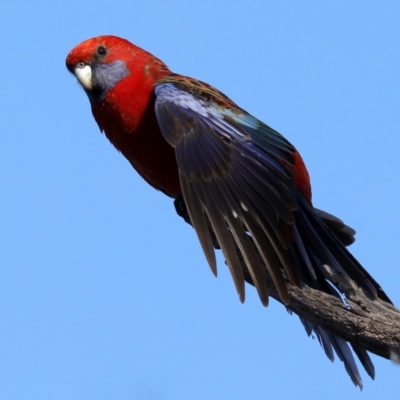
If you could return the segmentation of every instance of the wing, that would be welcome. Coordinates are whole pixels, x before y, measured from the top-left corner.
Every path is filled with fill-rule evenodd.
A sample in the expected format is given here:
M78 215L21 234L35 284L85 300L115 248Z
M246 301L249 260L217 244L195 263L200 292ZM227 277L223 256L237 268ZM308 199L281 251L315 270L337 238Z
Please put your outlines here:
M211 268L216 274L216 265L214 249L209 230L211 225L232 274L240 299L244 301L244 280L242 262L247 269L263 303L267 304L268 298L265 265L285 305L289 300L286 279L297 286L299 273L293 266L289 250L290 236L293 232L294 217L293 212L298 206L295 194L298 190L293 183L293 146L274 130L244 112L213 103L206 99L200 99L169 82L156 86L156 116L165 139L175 148L179 169L181 186L190 217Z

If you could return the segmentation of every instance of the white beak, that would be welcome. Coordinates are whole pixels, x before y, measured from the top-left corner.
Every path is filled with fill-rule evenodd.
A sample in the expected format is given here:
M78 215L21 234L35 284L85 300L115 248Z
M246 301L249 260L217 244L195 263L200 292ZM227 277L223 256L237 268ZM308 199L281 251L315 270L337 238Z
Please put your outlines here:
M86 65L82 66L76 66L74 72L75 75L77 79L84 89L89 90L93 89L92 88L92 81L91 83L92 75L92 70L90 66L89 65Z

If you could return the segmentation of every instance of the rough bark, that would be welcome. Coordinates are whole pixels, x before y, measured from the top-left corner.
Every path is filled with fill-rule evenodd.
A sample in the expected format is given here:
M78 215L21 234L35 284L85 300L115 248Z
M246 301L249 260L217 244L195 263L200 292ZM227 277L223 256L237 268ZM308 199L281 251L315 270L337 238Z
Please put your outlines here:
M357 343L370 352L395 362L400 362L400 310L388 303L378 300L369 300L360 289L347 296L346 301L350 307L346 307L344 303L334 296L315 290L307 286L300 288L289 286L290 300L288 309L329 332L353 343ZM279 302L279 297L271 281L269 287L271 296Z

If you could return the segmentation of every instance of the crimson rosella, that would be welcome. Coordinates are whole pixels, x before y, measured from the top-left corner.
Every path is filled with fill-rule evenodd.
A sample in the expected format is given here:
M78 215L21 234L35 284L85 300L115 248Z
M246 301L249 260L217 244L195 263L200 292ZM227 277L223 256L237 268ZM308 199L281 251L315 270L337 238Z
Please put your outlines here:
M313 207L309 175L301 157L292 144L277 132L242 109L218 90L200 81L171 72L165 64L151 54L121 38L113 36L101 36L84 41L69 53L66 60L67 69L74 74L89 98L93 115L100 129L136 170L150 185L174 199L177 213L193 226L212 271L216 274L216 261L214 249L221 249L231 273L241 302L245 299L245 282L255 286L262 303L267 306L269 294L267 281L272 282L278 298L284 305L289 305L288 286L310 287L337 297L341 296L329 281L332 271L341 276L343 280L362 289L369 298L392 303L379 285L349 252L345 247L353 242L355 232L336 217ZM354 384L362 388L362 382L348 342L301 317L308 334L314 333L320 341L328 357L333 360L335 352L342 361ZM356 343L350 344L369 375L374 379L374 368L366 350Z

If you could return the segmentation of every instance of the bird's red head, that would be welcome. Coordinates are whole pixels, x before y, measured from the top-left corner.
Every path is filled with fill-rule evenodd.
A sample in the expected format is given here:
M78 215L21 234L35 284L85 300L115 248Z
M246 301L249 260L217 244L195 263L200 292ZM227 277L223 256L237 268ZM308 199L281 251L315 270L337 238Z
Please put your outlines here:
M160 77L164 76L170 72L165 64L156 58L151 54L126 40L115 36L99 36L85 41L73 48L66 58L66 65L69 71L74 74L88 95L92 105L102 98L120 82L129 76L133 79L139 81L147 81L153 83Z
M110 63L117 60L125 59L131 59L146 52L128 41L122 38L115 36L105 35L107 36L100 36L85 40L71 50L66 59L66 67L72 72L75 67L80 63L90 64L95 62L102 63Z

